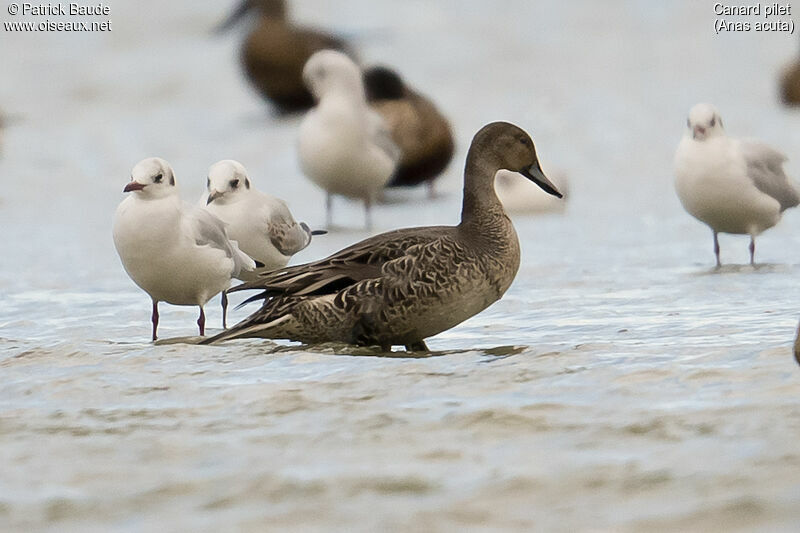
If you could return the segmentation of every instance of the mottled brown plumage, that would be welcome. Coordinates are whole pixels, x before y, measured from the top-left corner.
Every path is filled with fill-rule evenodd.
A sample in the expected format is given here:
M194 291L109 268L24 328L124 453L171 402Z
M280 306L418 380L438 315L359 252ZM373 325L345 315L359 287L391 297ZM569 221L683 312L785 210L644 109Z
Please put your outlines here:
M394 141L401 150L401 158L388 187L413 186L434 180L446 169L452 158L455 149L451 128L447 120L429 99L408 87L396 72L385 67L377 66L366 70L364 74L365 88L370 105L381 115Z
M315 29L296 26L287 18L285 0L244 0L221 27L225 29L231 26L248 11L253 10L258 12L259 18L243 42L241 50L241 61L248 79L264 98L273 103L280 112L291 112L309 109L315 102L302 80L303 67L310 56L317 51L325 49L334 49L343 51L354 57L342 39Z
M393 345L404 345L409 349L424 349L424 339L454 326L486 308L501 297L513 281L519 265L520 253L516 232L495 194L493 186L494 175L501 168L521 172L552 194L561 195L541 172L533 143L526 133L512 124L500 122L487 125L476 134L469 151L465 170L462 218L460 225L401 229L371 237L320 261L278 270L234 289L262 289L252 300L265 299L261 309L231 329L209 339L207 343L241 337L283 338L311 343L338 341L362 345L379 345L386 349Z

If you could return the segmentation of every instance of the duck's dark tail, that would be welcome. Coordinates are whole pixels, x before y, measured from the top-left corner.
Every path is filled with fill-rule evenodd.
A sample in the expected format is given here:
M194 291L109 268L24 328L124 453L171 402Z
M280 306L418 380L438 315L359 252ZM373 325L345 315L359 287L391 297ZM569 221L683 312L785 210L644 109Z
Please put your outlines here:
M238 338L248 338L252 337L269 338L286 338L279 334L283 330L279 327L292 318L291 315L284 315L280 317L269 321L259 320L258 316L254 315L236 325L231 328L211 337L202 340L199 344L204 345L208 345Z

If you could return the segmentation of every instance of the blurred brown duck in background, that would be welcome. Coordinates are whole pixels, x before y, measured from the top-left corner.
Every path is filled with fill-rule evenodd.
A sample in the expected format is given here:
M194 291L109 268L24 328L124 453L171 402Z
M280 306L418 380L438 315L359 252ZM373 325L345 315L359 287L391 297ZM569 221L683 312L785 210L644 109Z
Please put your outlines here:
M780 93L783 104L789 106L796 106L800 105L800 57L796 57L793 61L785 67L781 75L780 84Z
M795 358L797 363L800 364L800 324L799 322L793 349Z
M788 106L795 106L800 105L800 60L796 60L785 69L781 78L781 98L783 103Z
M452 158L455 146L450 124L429 99L407 86L397 72L385 66L374 66L364 71L364 84L370 106L381 115L396 145L400 148L401 158L388 186L393 187L415 186L424 183L428 184L430 196L433 196L433 181L446 169Z
M334 49L342 51L353 57L353 53L342 39L318 30L296 26L288 19L287 6L285 0L244 0L219 27L217 31L227 31L249 12L256 12L259 18L243 42L241 50L241 61L248 79L264 98L273 104L279 112L288 113L306 110L314 104L313 97L305 86L302 77L303 67L312 54L323 49Z

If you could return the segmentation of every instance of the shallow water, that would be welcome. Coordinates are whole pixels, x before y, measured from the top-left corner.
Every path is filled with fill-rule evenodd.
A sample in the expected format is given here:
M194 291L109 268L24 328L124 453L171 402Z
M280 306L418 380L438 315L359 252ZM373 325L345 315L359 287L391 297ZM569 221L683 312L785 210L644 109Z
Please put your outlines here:
M230 8L216 2L112 3L112 34L0 33L0 106L15 119L5 132L1 163L0 220L4 236L0 267L0 530L163 531L275 530L444 531L509 529L567 531L795 530L800 516L800 419L798 371L790 350L798 315L798 212L757 239L757 267L748 266L746 237L722 236L723 269L714 270L710 232L683 212L672 190L671 162L689 107L702 99L715 101L731 134L757 136L790 154L789 173L799 177L800 115L778 106L775 75L796 49L794 37L784 34L714 35L712 3L695 2L535 2L408 2L378 7L364 0L335 2L295 1L296 19L337 29L356 41L366 61L395 63L418 88L434 96L453 121L460 150L431 203L422 190L399 192L375 212L379 229L457 221L463 156L472 133L489 120L508 119L531 131L543 161L568 173L573 194L565 215L515 219L523 250L521 272L505 297L482 314L430 340L429 357L378 357L370 349L239 340L219 347L149 343L149 299L125 276L110 239L110 222L132 165L144 156L159 155L173 163L185 199L200 197L207 166L222 157L242 160L258 186L289 200L296 216L317 228L324 222L323 195L299 175L293 151L298 120L272 118L241 78L235 56L241 32L215 37L208 32ZM335 214L340 230L318 238L295 261L318 258L365 237L359 206L339 200ZM195 309L162 306L162 338L194 336ZM207 309L209 324L220 327L216 300Z

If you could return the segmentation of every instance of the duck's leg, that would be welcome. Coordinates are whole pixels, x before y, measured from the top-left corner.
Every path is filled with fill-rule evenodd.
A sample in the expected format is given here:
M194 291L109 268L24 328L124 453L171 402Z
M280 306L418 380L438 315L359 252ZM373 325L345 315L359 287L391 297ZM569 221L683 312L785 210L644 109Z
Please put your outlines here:
M750 263L753 267L755 265L754 260L755 244L753 235L749 236L751 237L749 246L750 256Z
M426 352L430 351L426 344L424 340L419 341L405 345L406 351L415 351L413 352L422 351Z
M373 225L372 224L372 204L373 200L371 196L364 199L365 215L365 228L368 230L372 230Z
M223 329L227 329L226 318L227 308L228 304L227 291L223 290L221 294L222 318L222 323Z
M332 225L332 208L333 198L331 193L326 193L326 225L329 229Z
M157 341L157 330L159 319L158 307L158 303L155 299L152 302L152 313L151 317L152 325L152 341Z
M716 259L716 266L718 269L721 265L720 258L720 249L718 239L718 233L714 229L713 233L714 247L714 251Z
M203 306L199 306L200 310L200 314L198 319L197 322L199 328L199 332L200 336L204 336L205 334L205 317L204 313Z

